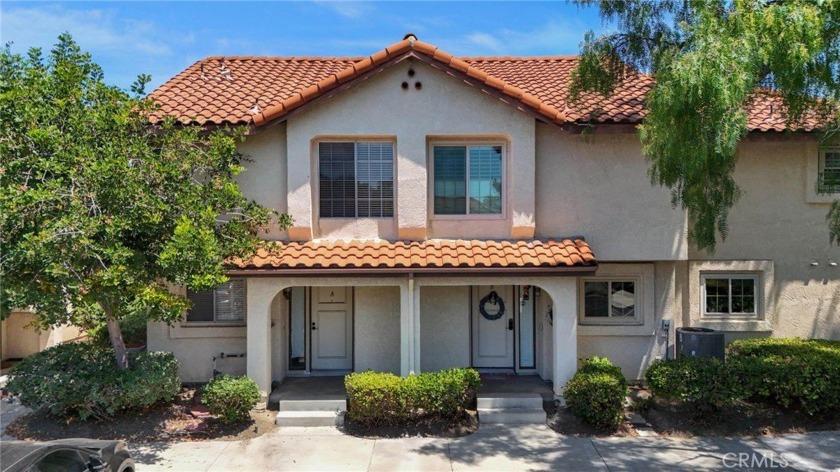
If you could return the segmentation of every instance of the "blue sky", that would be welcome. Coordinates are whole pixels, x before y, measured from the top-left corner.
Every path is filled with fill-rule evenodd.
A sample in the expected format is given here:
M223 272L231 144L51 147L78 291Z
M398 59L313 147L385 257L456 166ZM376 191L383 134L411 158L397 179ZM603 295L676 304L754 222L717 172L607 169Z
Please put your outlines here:
M210 55L311 55L324 56L369 55L402 38L406 32L412 31L421 39L457 55L531 55L576 54L584 33L589 30L601 31L603 27L595 9L583 8L564 2L234 2L17 2L4 0L0 8L0 37L3 43L13 42L12 49L20 53L33 46L49 49L60 32L69 31L105 70L107 81L127 88L140 72L152 74L152 89L201 58Z

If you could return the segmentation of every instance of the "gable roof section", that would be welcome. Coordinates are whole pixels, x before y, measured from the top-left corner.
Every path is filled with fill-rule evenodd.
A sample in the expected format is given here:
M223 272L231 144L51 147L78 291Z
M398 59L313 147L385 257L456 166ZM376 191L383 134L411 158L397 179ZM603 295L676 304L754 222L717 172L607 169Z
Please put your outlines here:
M653 85L652 77L643 74L627 79L609 98L593 93L584 94L576 103L569 100L572 71L577 67L578 56L528 57L492 57L458 58L422 41L404 39L369 57L210 57L195 63L149 95L161 105L160 112L152 117L155 122L165 115L171 115L184 124L209 125L260 125L282 119L290 113L321 98L338 92L344 87L407 57L414 57L490 92L499 98L550 123L595 124L639 124L645 116L644 99ZM747 107L748 131L784 131L789 129L779 97L758 93ZM792 131L815 131L822 121L813 114L804 118Z
M384 65L398 61L409 56L423 59L452 73L461 74L482 86L499 93L513 100L531 112L550 122L561 124L565 123L565 114L536 96L521 89L439 49L433 45L416 40L412 35L407 38L386 48L367 58L363 59L336 73L328 76L314 84L293 94L288 98L254 115L254 124L258 126L280 119L290 112L325 95L332 90L373 72Z
M590 247L582 238L574 239L515 241L455 240L398 241L304 242L274 243L257 251L255 255L245 260L237 259L232 261L232 273L239 271L269 271L273 274L280 272L298 273L328 270L333 274L337 271L357 272L386 270L405 272L458 272L480 269L500 272L547 271L557 272L594 271L598 264Z

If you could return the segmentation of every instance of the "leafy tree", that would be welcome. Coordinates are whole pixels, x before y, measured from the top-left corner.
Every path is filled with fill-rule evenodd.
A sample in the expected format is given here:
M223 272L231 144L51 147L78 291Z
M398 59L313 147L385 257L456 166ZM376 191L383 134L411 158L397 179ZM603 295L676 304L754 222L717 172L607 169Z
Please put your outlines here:
M576 0L579 5L597 5L603 20L616 23L616 32L597 37L589 31L582 46L582 59L573 77L573 100L585 91L609 94L625 80L640 71L652 74L655 84L647 97L648 112L639 132L645 154L649 160L652 182L672 189L672 202L686 209L690 220L689 239L701 250L714 251L717 236L727 237L727 215L741 193L732 176L738 156L737 146L747 132L746 105L758 94L768 94L780 100L792 129L806 116L816 116L828 123L836 119L834 104L840 96L840 1L824 0ZM834 201L828 216L831 242L840 242L840 201Z
M209 132L168 119L153 124L149 118L156 105L141 97L149 76L140 76L131 94L105 83L102 71L68 34L63 34L47 58L37 49L31 49L26 57L11 52L8 46L0 53L0 240L0 306L5 317L13 307L33 309L42 328L58 323L106 323L118 366L128 366L119 321L130 314L171 323L179 319L190 302L169 290L170 285L185 285L194 290L207 289L226 280L224 260L229 257L248 255L260 242L258 235L274 223L285 229L291 220L244 197L233 178L242 170L243 156L235 149L244 132L230 129Z

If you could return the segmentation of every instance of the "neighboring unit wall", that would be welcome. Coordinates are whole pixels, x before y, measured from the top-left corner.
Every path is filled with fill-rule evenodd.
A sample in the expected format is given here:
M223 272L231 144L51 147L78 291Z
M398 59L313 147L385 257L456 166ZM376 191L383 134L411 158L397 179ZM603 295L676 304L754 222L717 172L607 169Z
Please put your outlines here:
M3 359L17 359L24 358L50 347L67 342L76 341L84 338L84 333L80 328L70 325L56 326L47 330L37 330L29 325L34 319L34 315L28 312L12 312L7 319L2 321L2 347L0 351Z
M354 291L354 371L360 371L371 370L381 372L389 372L400 375L400 287L356 287Z
M471 365L470 352L470 286L423 286L420 290L421 371L432 371L454 367L465 367Z
M648 164L643 156L639 139L635 134L608 134L573 135L549 125L539 124L536 133L536 180L537 236L541 238L576 235L582 235L592 247L599 261L648 261L685 259L687 255L686 220L684 212L671 206L670 190L651 186L648 174Z
M769 323L765 326L755 323L741 323L742 329L730 324L720 328L730 328L729 338L748 336L805 337L840 339L840 247L830 245L826 220L829 203L808 203L815 184L816 167L812 164L818 154L817 141L789 141L784 142L745 142L741 147L734 178L744 193L728 217L728 235L725 241L718 243L715 253L711 255L691 250L691 259L699 260L690 267L688 302L691 318L699 321L701 297L697 281L701 269L715 268L722 265L700 262L705 260L722 261L737 270L743 270L744 266L771 267L773 280L764 295L766 306L764 317Z

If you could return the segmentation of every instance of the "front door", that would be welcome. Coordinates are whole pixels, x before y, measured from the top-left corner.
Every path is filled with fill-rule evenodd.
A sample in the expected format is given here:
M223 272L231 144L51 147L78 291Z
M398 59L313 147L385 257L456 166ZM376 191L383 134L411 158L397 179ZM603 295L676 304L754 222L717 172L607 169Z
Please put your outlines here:
M312 353L311 370L332 370L351 371L353 366L352 324L352 292L350 287L317 287L312 289L312 307L310 328L311 332L311 349Z
M478 286L473 288L472 331L472 363L475 368L503 368L512 369L514 365L514 318L515 300L513 296L513 286Z

